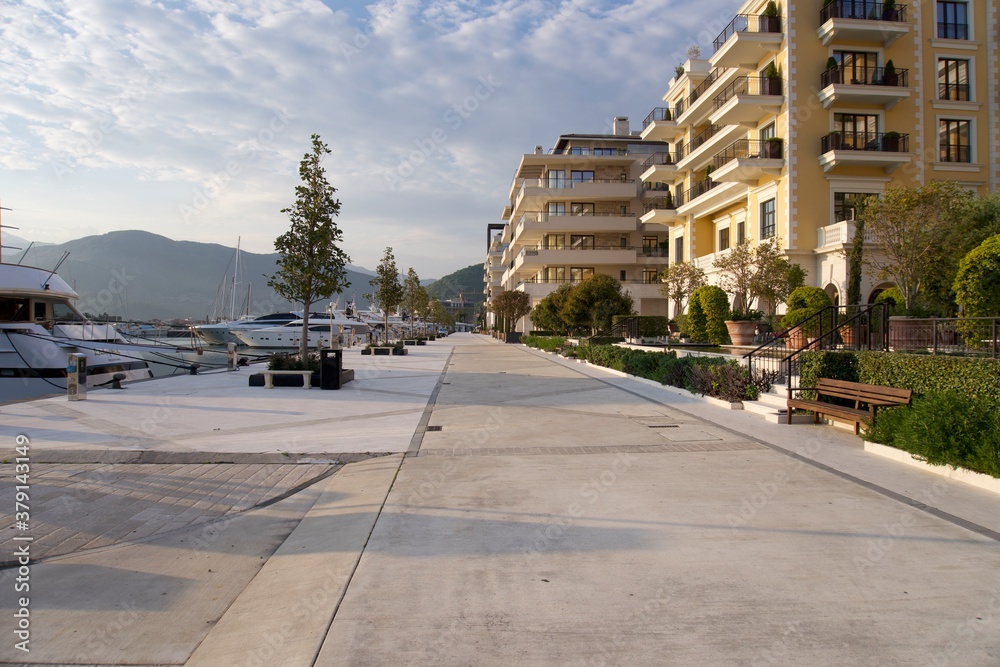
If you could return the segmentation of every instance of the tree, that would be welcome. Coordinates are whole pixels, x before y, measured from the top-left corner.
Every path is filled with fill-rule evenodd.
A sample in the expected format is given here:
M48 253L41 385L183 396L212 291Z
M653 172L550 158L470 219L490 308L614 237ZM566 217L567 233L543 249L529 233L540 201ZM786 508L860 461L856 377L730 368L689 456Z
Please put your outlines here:
M865 230L879 251L864 253L864 263L870 274L875 280L892 280L902 292L906 311L913 312L918 303L918 296L934 283L947 283L945 288L950 287L949 275L953 278L959 257L954 257L955 241L960 232L959 216L969 196L956 182L932 182L920 187L891 187L886 189L879 199L870 198L861 214ZM925 294L924 304L936 300L947 300L947 295L937 294L937 299Z
M340 201L334 198L335 188L328 183L322 163L323 156L332 153L317 134L312 134L312 151L305 154L300 163L299 173L302 184L296 187L296 200L293 206L280 211L288 214L291 224L290 229L275 240L275 249L280 255L277 264L279 268L268 280L268 285L284 298L303 305L302 333L299 352L301 363L307 364L309 313L312 304L342 291L351 285L346 278L346 266L350 259L338 245L342 240L342 232L333 220L340 212Z
M676 262L662 271L659 277L662 283L660 291L668 300L672 301L675 316L683 312L687 300L694 291L707 283L705 272L690 262Z
M794 286L790 286L796 278L795 266L785 256L774 239L768 239L752 247L749 242L738 244L727 253L715 259L713 266L721 272L719 282L723 290L733 296L733 318L739 318L749 313L760 300L766 303L769 316L775 314L778 304L784 301Z
M565 334L569 333L569 328L561 315L561 311L574 287L567 283L563 283L556 290L545 297L534 307L530 314L531 321L538 329L560 334Z
M981 245L969 252L960 262L954 285L957 302L962 308L964 317L1000 317L1000 235L995 235L983 241Z
M571 329L588 328L592 334L610 330L614 315L633 315L634 300L623 288L622 284L612 276L597 274L583 281L574 287L560 312L561 317Z
M376 277L370 280L370 285L375 289L374 294L367 294L363 295L370 301L375 301L382 310L384 315L384 341L387 345L389 338L389 330L388 321L389 315L395 313L403 299L404 290L399 281L399 272L397 268L392 248L388 246L376 270Z
M525 292L513 290L505 290L491 300L490 307L500 320L503 331L508 332L513 330L519 320L525 316L531 311L530 296Z
M425 288L421 286L419 278L415 270L411 267L408 271L403 283L403 294L401 304L403 308L409 315L409 324L410 336L413 337L413 322L416 315L423 316L426 312L428 305L429 297Z
M454 320L443 305L439 299L433 299L428 301L427 313L426 318L435 324L450 327L454 325Z
M713 285L706 285L697 289L691 296L691 303L689 307L689 326L692 339L696 342L707 342L717 345L729 344L730 340L725 322L729 317L729 303L727 295L720 287Z

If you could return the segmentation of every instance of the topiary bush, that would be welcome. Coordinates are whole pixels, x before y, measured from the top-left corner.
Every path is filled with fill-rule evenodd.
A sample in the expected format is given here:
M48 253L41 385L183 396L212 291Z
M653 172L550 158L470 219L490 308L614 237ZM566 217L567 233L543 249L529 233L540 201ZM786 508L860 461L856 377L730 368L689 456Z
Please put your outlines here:
M891 287L879 293L874 302L877 303L887 303L888 316L899 316L905 314L905 298L901 291L896 287Z
M810 286L801 286L793 290L786 302L788 310L786 314L781 320L781 327L788 329L801 325L814 315L825 307L832 305L830 298L822 288ZM819 333L819 320L814 320L807 323L803 329L803 334L808 337L816 337Z
M689 319L688 323L692 340L696 342L708 342L715 345L723 345L731 343L725 323L730 314L728 296L720 287L712 285L706 285L699 288L691 295L688 315ZM696 309L697 315L691 310Z
M689 300L686 323L687 327L686 332L692 342L707 342L708 340L706 315L701 304L700 298L696 298L697 290Z

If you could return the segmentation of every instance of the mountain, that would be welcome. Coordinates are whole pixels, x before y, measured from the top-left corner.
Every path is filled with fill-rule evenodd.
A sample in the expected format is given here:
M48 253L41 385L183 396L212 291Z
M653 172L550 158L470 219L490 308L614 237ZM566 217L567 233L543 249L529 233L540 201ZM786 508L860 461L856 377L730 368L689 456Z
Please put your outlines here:
M484 300L484 274L483 263L478 263L454 272L439 279L426 288L428 293L432 298L441 299L458 299L460 292L466 301L473 302L479 302Z
M53 269L65 252L71 253L57 272L81 295L77 305L83 311L96 314L107 313L135 320L187 318L202 320L214 315L228 317L233 289L233 265L236 249L217 244L177 241L144 231L117 231L53 245L34 246L22 264ZM245 312L247 285L251 284L251 314L261 314L296 309L266 285L268 275L275 273L278 255L240 252L241 276L236 287L236 313ZM355 295L359 309L368 305L360 294L371 289L369 283L372 272L352 266L346 274L351 285L340 298L341 308ZM223 292L227 303L224 313L220 306ZM314 305L313 310L322 310L327 302Z

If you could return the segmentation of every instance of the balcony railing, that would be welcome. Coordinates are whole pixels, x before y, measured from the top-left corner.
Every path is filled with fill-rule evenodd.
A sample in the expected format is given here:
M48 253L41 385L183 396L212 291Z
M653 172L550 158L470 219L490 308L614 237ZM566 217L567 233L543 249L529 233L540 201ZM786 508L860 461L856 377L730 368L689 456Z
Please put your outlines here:
M719 184L713 181L709 178L708 178L698 183L694 186L686 191L684 195L684 201L691 203L696 198L708 192Z
M678 161L685 155L690 155L718 132L723 129L723 126L711 125L690 140L684 147L681 153L678 154Z
M579 147L560 149L549 149L548 154L555 155L576 155L599 156L625 156L629 155L629 151L623 148Z
M894 87L908 87L908 69L898 69L887 72L884 67L851 67L842 65L836 68L825 70L821 75L821 88L834 84L864 85Z
M683 205L684 201L683 193L678 193L676 196L651 198L643 202L643 210L644 214L656 210L674 210L679 206Z
M736 141L714 157L714 166L716 170L738 158L782 159L782 139L775 139L766 140L750 140L744 139Z
M783 95L783 79L754 75L749 75L744 77L739 77L726 87L714 98L713 105L716 111L729 101L739 95Z
M967 23L937 22L937 24L937 37L943 39L969 40L969 31Z
M938 83L938 100L961 101L970 101L970 88L969 84L950 83Z
M832 132L821 138L823 153L833 150L896 152L908 152L908 134L893 133L843 132Z
M834 2L824 5L821 10L821 24L832 18L841 18L884 21L905 23L907 6L893 3L886 6L886 3L869 0L834 0Z
M532 256L537 255L539 251L554 250L565 251L572 251L595 250L600 251L621 250L634 251L640 249L635 246L607 245L595 245L586 243L568 244L549 244L542 243L535 245L526 245L521 248L519 255L526 256Z
M744 32L765 33L781 33L781 17L770 17L761 15L737 14L727 27L717 36L713 43L714 50L718 51L733 35Z
M561 212L555 211L530 211L524 213L519 220L518 224L529 223L546 222L553 218L574 217L630 217L633 215L630 211L613 213L597 212L583 212L565 211Z
M527 278L519 282L518 285L527 284L577 284L584 281L586 278L561 278L537 277ZM628 279L624 280L617 281L623 284L659 284L659 280Z
M571 189L580 185L595 184L611 184L634 183L634 179L592 179L578 180L563 178L540 178L538 179L526 179L523 183L522 188L533 187L555 189Z
M971 162L971 146L967 144L941 144L939 147L939 161L943 162L962 163L967 163Z
M650 155L642 164L644 170L656 165L671 165L675 163L675 156L669 152L657 152Z
M680 113L680 110L676 107L672 108L668 107L655 107L643 121L642 127L644 129L654 122L667 121L675 120Z

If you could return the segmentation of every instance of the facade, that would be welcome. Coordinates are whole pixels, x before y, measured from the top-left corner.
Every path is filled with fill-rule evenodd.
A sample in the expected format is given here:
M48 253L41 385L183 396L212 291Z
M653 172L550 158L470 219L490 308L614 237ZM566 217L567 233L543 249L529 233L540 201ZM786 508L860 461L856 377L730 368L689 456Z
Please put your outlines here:
M642 229L662 228L667 235L671 261L694 261L714 281L713 260L736 244L775 238L790 260L807 269L807 283L824 288L840 304L848 288L845 250L853 239L855 202L895 183L912 186L935 180L953 180L983 195L1000 183L1000 116L998 112L998 21L996 0L949 0L909 5L864 0L782 1L770 12L763 0L747 1L715 40L710 57L689 60L671 81L663 99L667 106L654 109L644 121L640 137L669 143L666 162L649 165L641 174L642 183L668 191L644 201L640 219ZM866 280L862 296L868 300L881 287Z
M533 306L564 283L576 283L596 274L607 274L621 281L634 299L637 312L644 315L667 315L667 302L659 290L658 274L667 266L668 252L666 245L669 230L660 224L646 225L638 221L646 202L662 194L665 186L641 180L644 172L657 165L670 161L667 144L656 140L644 140L630 131L627 117L615 118L613 134L570 134L560 136L553 149L545 153L541 147L522 157L509 191L509 200L502 213L503 222L487 226L488 251L484 269L486 300L504 290L519 290L529 293ZM519 331L531 330L530 321L526 318L515 327ZM487 327L495 324L491 313L487 315Z

